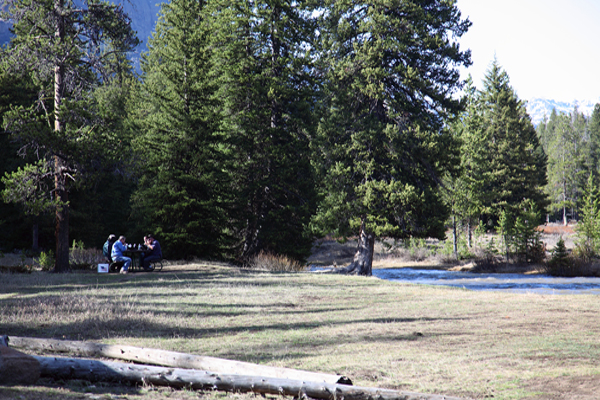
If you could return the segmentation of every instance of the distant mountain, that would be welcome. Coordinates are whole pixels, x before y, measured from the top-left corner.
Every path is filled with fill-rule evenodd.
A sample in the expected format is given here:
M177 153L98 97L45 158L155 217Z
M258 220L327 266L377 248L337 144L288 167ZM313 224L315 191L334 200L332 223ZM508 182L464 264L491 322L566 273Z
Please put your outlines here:
M526 108L533 122L536 126L543 121L544 117L549 117L553 109L556 109L556 113L569 113L573 111L576 105L578 107L578 111L589 117L591 115L596 104L600 103L600 99L597 101L582 101L564 102L546 99L535 98L528 101Z
M132 55L131 58L138 69L140 57L142 52L147 50L147 41L153 31L158 18L158 14L161 2L160 0L134 0L128 1L112 0L110 1L115 4L122 3L125 11L132 20L132 27L137 33L137 35L141 42ZM10 39L10 34L9 29L10 25L8 22L0 20L0 45L7 43Z

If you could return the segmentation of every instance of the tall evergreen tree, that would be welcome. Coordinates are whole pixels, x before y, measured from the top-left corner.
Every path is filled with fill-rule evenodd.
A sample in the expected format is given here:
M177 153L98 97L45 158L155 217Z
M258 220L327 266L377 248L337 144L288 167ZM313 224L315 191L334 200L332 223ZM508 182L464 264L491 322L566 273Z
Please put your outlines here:
M15 68L30 71L34 80L39 86L39 95L35 104L29 108L14 109L5 116L5 126L40 155L42 160L26 170L31 177L44 175L48 170L54 179L53 200L56 212L56 271L66 271L69 267L69 204L68 195L72 181L84 176L84 164L96 158L91 156L101 151L94 126L97 121L88 111L89 91L111 72L105 69L106 64L114 60L113 53L129 51L139 43L132 30L130 20L120 6L94 0L78 2L70 0L35 0L31 1L12 0L5 2L8 6L3 15L12 20L15 36L7 50L8 63ZM43 110L44 116L40 118L36 110ZM21 182L32 182L30 178Z
M597 161L593 149L598 148L592 132L588 127L587 118L575 108L571 113L557 113L554 109L549 120L540 124L538 131L548 157L548 182L545 190L549 197L550 203L550 210L561 215L564 224L567 224L569 213L575 218L578 204L581 200L581 196L586 186L586 176L594 175Z
M452 133L460 143L460 166L457 177L447 174L443 190L445 202L449 205L453 220L453 229L456 230L456 224L457 220L466 226L469 246L471 246L471 229L473 224L477 222L483 208L481 191L485 183L486 175L481 175L479 166L484 165L486 161L484 155L477 150L485 145L484 136L480 134L483 127L481 114L477 110L477 91L469 75L466 82L466 108L450 126ZM456 233L454 247L457 248Z
M551 201L551 209L555 211L561 211L563 224L567 225L569 209L572 209L575 205L578 190L577 185L577 181L575 176L578 165L576 154L577 142L573 140L574 132L567 115L561 115L557 117L557 122L548 147L549 160L548 165L548 175L549 181L546 190Z
M470 53L461 51L455 40L467 32L470 22L462 19L455 1L412 1L382 0L366 2L326 1L322 30L325 109L314 144L323 200L313 223L322 231L345 237L359 233L359 246L353 262L344 270L348 273L371 275L374 242L376 237L385 236L400 238L415 236L443 237L447 212L436 191L441 173L457 163L455 157L456 143L442 127L447 118L461 109L461 103L452 97L461 84L456 66L470 64Z
M164 251L184 258L193 256L220 257L227 246L226 234L227 222L225 210L227 194L224 189L227 185L221 140L218 130L217 111L219 104L214 95L216 83L211 75L211 50L208 42L210 34L205 15L206 1L190 0L175 0L162 4L159 19L142 62L143 78L137 112L132 114L132 129L138 133L133 142L141 170L138 189L133 198L135 215L140 226L162 239Z
M590 172L594 177L596 185L600 185L600 104L595 104L592 114L587 122L588 143L584 146L585 158L585 172L589 177Z
M508 75L494 59L483 82L484 87L477 95L477 109L480 114L478 123L474 130L468 132L469 139L475 139L469 149L471 154L466 156L475 160L471 165L471 176L476 177L483 219L495 224L503 210L512 215L519 215L520 204L527 199L533 201L537 210L544 210L547 204L543 188L546 183L546 165L547 159L523 102L519 100L509 82Z
M572 129L571 141L575 151L575 158L577 162L574 178L579 189L577 198L580 203L582 194L586 185L590 173L594 174L593 168L594 156L589 152L590 148L595 146L590 139L590 134L588 130L588 119L579 109L576 103L573 110L569 115L570 122Z
M11 202L0 201L0 249L29 248L37 250L40 245L39 236L40 220L46 222L47 218L43 218L39 215L29 215L27 208ZM7 59L4 48L0 48L0 61L5 61L0 66L0 123L6 112L10 111L11 107L30 105L36 100L37 92L30 75L25 70L11 71L11 66L6 64ZM35 162L35 157L24 158L24 144L12 137L0 125L0 195L4 192L6 196L0 196L1 200L8 200L13 195L7 191L4 182L7 178L5 174L24 166L28 162ZM16 203L23 203L23 197L19 196L14 198ZM43 240L45 246L49 245L48 240Z
M576 244L579 255L587 261L591 261L591 258L598 254L600 246L600 200L597 187L594 183L593 175L589 174L584 190L581 211L581 220L576 227Z
M239 241L237 259L244 263L261 251L284 254L301 260L309 255L312 242L307 226L315 204L314 180L309 157L309 140L314 129L315 86L310 46L316 27L307 1L285 0L242 0L228 1L218 0L211 3L212 33L215 59L213 73L219 88L218 94L223 103L221 110L221 129L224 135L231 164L227 170L231 178L230 188L236 199L230 216L235 224L234 233Z

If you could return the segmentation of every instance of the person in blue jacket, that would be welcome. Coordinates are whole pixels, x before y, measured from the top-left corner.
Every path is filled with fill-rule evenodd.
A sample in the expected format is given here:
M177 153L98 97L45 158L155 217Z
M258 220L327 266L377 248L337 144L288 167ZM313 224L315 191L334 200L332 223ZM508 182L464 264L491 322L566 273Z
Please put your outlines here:
M114 262L124 262L124 264L120 271L121 274L127 274L130 264L131 266L132 259L123 255L123 252L127 250L127 248L125 240L125 236L120 236L118 240L114 244L112 248L111 256Z

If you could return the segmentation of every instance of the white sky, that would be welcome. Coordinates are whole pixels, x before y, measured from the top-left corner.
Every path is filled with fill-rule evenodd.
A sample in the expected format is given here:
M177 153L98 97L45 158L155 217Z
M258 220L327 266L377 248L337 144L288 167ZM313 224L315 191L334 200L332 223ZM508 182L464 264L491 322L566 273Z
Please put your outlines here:
M471 48L473 65L464 73L464 78L470 72L477 88L481 88L484 75L495 55L498 62L509 75L511 84L521 99L542 98L568 102L600 99L600 0L457 0L463 18L468 17L473 25L460 41L462 49Z

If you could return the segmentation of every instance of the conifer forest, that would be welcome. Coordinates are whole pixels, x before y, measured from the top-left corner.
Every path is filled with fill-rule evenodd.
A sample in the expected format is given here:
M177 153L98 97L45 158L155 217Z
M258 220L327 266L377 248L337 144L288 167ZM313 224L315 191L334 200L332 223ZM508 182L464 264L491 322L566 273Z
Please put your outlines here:
M0 251L53 249L57 271L69 270L68 249L74 240L99 249L110 233L140 239L150 231L160 239L165 254L181 259L202 258L244 263L262 251L305 261L315 239L330 235L337 238L358 237L363 253L348 268L348 272L370 276L373 243L380 238L444 238L451 229L481 229L505 232L520 223L532 226L549 221L564 223L582 218L600 183L600 104L589 117L574 109L568 114L554 112L535 127L500 62L492 59L480 88L470 78L462 80L458 69L471 65L471 51L458 44L471 25L453 0L173 0L164 3L138 69L127 55L140 42L121 6L98 0L9 0L1 16L12 23L12 40L0 48L0 228Z

